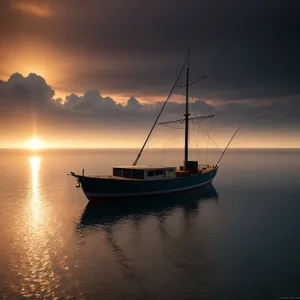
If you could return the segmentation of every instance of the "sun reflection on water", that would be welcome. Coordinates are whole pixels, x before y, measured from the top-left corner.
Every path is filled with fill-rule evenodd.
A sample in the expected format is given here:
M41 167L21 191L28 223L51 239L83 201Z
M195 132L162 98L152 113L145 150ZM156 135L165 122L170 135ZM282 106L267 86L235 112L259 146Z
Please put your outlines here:
M38 225L37 221L40 215L40 208L39 189L39 171L41 159L36 156L32 156L29 160L31 168L32 188L32 207L33 217L36 222L33 224Z
M20 281L20 286L16 288L22 296L36 299L55 298L60 287L60 274L57 270L64 266L65 258L58 262L54 266L55 258L63 245L63 240L57 233L57 229L53 224L53 220L51 217L53 208L45 201L40 180L41 158L37 156L33 156L29 158L30 174L30 184L28 187L28 197L24 205L21 216L16 225L16 241L15 239L16 250L19 254L19 259L14 262L15 267Z
M38 185L39 177L38 179L41 159L39 157L35 156L31 157L30 156L29 162L30 162L32 178L32 185L33 199L34 201L38 201Z

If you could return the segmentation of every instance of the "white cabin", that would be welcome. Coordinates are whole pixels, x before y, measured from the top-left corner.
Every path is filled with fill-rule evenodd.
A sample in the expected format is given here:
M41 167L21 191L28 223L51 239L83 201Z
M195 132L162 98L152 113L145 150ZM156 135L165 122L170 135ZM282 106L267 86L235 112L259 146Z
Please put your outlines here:
M158 166L153 166L149 165L151 166L117 166L113 167L113 176L115 177L119 177L132 179L147 180L168 179L177 177L176 176L176 167Z

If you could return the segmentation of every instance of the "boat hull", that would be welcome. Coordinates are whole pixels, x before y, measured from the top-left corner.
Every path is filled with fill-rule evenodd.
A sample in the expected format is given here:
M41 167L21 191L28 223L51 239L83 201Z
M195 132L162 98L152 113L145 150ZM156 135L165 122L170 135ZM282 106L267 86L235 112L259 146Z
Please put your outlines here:
M138 180L122 179L122 180L111 177L88 177L74 174L83 190L87 198L91 201L96 201L110 199L116 199L149 196L161 194L182 192L187 190L199 188L211 184L217 173L218 169L217 167L208 172L193 174L183 177L178 177L169 179L157 180Z

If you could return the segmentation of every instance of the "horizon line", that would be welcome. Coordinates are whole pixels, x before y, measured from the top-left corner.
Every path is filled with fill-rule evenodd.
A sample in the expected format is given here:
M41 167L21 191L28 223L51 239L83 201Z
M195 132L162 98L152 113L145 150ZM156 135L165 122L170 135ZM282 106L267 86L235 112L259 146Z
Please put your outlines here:
M33 151L54 150L116 150L121 149L136 150L140 150L140 147L45 147L37 149L33 149L24 147L0 147L0 150L20 150ZM300 151L300 147L231 147L227 149L233 149L299 149ZM165 150L169 149L176 150L182 150L185 148L179 147L170 147L166 148L160 147L156 147L158 148L149 148L145 150L156 150L154 149L160 150L164 149ZM205 151L206 149L213 150L219 150L223 148L209 147L191 147L190 150L204 149Z

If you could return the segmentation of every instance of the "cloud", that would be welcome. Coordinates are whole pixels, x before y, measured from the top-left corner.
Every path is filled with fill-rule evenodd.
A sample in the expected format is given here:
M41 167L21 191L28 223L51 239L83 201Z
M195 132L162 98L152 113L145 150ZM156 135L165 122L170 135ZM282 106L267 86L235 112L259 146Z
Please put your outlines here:
M126 109L131 110L129 111L139 112L141 110L142 106L136 98L132 96L132 97L129 98L126 105Z
M60 127L71 127L78 123L84 128L98 124L108 124L114 127L133 126L137 123L142 128L152 123L163 105L163 101L142 104L135 96L130 97L125 105L118 103L110 97L102 97L98 90L88 90L82 96L72 93L63 100L61 98L55 99L55 91L47 83L44 78L32 73L26 77L16 72L6 81L0 81L0 113L2 125L9 123L22 123L30 122L34 119L40 125L45 124ZM189 104L193 117L205 114L216 114L218 118L217 123L222 123L226 126L237 126L241 123L245 123L250 127L254 125L266 129L300 128L298 117L298 112L300 108L300 95L290 97L270 99L261 103L257 101L239 102L231 102L214 105L203 99L195 99ZM184 99L178 100L175 96L176 102L172 97L162 115L164 121L183 118L184 108Z
M55 94L54 90L50 87L42 77L32 73L25 77L19 73L15 73L6 81L1 81L0 89L1 105L2 109L0 114L8 110L12 113L19 111L23 111L24 114L30 110L35 110L36 113L41 110L50 109L53 107L52 102L48 99L52 99Z
M297 56L300 51L298 11L300 4L296 1L284 1L258 0L246 1L234 0L230 1L214 0L189 1L153 0L141 6L139 0L117 1L91 1L88 5L80 0L73 1L55 1L56 9L50 22L49 18L20 18L16 11L3 4L0 10L0 39L4 45L5 38L16 39L22 44L22 39L33 40L48 44L61 53L61 61L52 63L64 66L67 59L73 59L68 70L64 70L65 78L61 80L61 86L67 86L69 91L87 90L91 88L100 89L103 94L120 94L139 97L160 96L166 94L185 58L187 45L191 43L191 77L207 74L209 79L194 87L195 97L227 102L232 100L239 101L252 99L259 101L273 97L290 97L300 93L300 61ZM44 0L45 7L54 1Z

